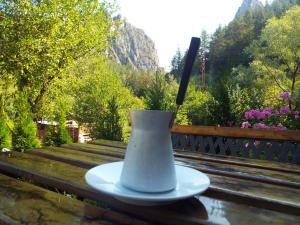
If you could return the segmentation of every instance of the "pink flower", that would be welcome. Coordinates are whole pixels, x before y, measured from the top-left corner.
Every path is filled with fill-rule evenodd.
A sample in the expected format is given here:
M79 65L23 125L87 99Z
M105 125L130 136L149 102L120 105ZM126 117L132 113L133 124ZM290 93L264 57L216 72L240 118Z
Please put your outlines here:
M250 119L254 118L252 113L252 109L251 111L245 112L244 116L246 120L247 118L247 120Z
M291 111L289 107L290 106L282 106L280 109L279 113L282 115L286 115L291 113Z
M257 123L253 125L253 128L261 129L265 129L270 128L268 126L263 123Z
M273 113L272 109L269 107L267 107L261 112L264 113L265 116L271 116Z
M248 121L244 121L246 122L243 122L241 128L247 128L251 127L251 125Z
M289 92L283 92L280 96L280 98L285 99L289 99L290 97L290 96Z
M258 119L262 119L266 117L264 116L266 116L264 112L263 112L257 111L259 112L256 112L254 116Z
M276 128L276 130L287 130L287 128L280 123L279 123Z
M294 111L293 114L294 114L294 118L297 119L299 118L299 111Z

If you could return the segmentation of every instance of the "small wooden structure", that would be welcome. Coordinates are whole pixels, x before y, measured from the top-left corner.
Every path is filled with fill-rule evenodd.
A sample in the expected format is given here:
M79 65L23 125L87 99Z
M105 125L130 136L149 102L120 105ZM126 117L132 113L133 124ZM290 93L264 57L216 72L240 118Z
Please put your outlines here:
M79 128L77 123L73 120L68 120L66 123L66 128L71 138L73 143L77 143L79 138ZM56 122L38 121L37 124L38 132L37 130L37 135L40 140L43 140L46 135L47 130L49 127L50 126L55 126L55 127L59 124Z

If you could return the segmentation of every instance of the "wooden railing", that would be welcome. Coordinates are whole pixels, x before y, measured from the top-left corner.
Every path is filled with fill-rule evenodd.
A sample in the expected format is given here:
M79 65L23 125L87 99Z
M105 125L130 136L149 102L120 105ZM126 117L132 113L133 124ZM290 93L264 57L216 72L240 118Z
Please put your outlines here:
M172 129L172 139L174 148L184 150L197 151L203 153L221 155L226 155L267 160L300 164L300 131L284 131L261 129L246 129L238 128L220 127L198 126L174 126Z

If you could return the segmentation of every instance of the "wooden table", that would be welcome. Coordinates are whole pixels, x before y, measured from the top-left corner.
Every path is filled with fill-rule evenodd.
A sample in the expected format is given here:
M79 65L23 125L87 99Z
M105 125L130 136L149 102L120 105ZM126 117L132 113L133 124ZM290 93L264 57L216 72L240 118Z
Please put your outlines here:
M104 194L97 193L89 188L84 181L84 175L89 168L105 163L122 160L124 156L125 146L115 142L103 141L96 144L73 144L60 147L31 150L26 153L11 152L7 153L0 153L0 224L154 224L243 224L247 225L260 224L300 224L300 166L247 159L239 159L232 157L222 157L176 151L175 153L176 163L198 169L210 176L211 184L208 190L201 195L166 206L152 207L145 207L129 205Z

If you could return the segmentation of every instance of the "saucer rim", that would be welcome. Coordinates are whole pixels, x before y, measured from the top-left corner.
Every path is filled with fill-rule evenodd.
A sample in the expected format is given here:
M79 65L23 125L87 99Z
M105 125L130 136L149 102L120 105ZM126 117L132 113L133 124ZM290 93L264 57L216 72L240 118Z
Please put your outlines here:
M94 167L88 170L85 174L85 180L89 187L98 192L104 193L114 197L114 198L134 200L140 202L161 202L174 201L188 198L202 193L207 190L210 184L210 180L208 176L204 173L192 168L186 166L180 165L175 165L175 169L180 169L182 168L191 170L195 173L202 178L205 177L205 181L201 183L202 188L200 188L196 191L192 192L188 194L176 196L168 196L166 195L172 192L178 192L180 181L178 181L179 177L176 175L177 180L176 187L172 190L164 192L151 193L147 192L141 192L130 189L123 186L117 182L110 184L114 187L118 187L119 192L110 191L101 189L101 187L90 183L87 177L89 172L94 169L99 167L111 165L111 166L119 164L123 164L124 161L118 161L116 162L106 163ZM131 191L129 192L140 194L138 195L134 195L122 194L122 189Z

